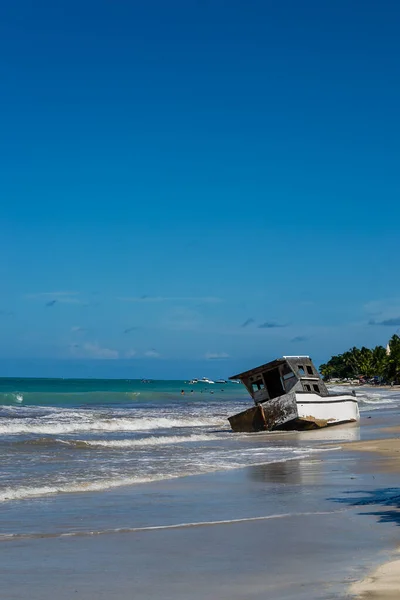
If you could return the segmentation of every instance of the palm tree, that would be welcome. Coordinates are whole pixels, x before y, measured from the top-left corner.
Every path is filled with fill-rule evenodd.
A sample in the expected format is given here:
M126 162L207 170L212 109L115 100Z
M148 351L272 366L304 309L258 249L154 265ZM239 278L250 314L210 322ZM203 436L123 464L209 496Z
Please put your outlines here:
M381 377L384 376L385 365L387 357L386 353L386 349L382 346L376 346L372 351L373 374Z
M387 380L395 382L400 379L400 337L396 334L392 336L389 342L390 353L386 356L384 372L384 375Z
M325 381L329 381L330 379L334 374L334 370L333 366L328 363L326 364L322 364L319 369L322 376Z

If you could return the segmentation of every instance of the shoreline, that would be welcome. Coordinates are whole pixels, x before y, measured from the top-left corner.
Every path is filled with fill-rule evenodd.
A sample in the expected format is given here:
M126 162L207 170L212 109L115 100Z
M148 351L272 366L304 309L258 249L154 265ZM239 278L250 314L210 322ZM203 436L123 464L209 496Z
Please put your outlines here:
M397 600L400 596L400 559L394 557L400 553L399 546L392 555L390 560L384 562L362 579L351 584L349 590L350 596L361 600ZM394 433L400 433L400 426L381 428L388 435L380 439L364 441L351 441L344 444L342 450L360 453L370 453L374 456L374 460L378 471L394 474L400 474L400 437L393 437ZM393 495L392 498L385 497L385 490L383 490L381 499L375 502L383 506L383 510L377 512L381 522L393 522L397 527L400 523L400 501L398 495ZM396 491L393 487L391 493Z
M400 385L397 384L392 386L384 385L371 385L355 383L345 382L325 382L328 388L333 387L351 387L357 390L361 389L374 390L382 390L390 392L393 391L400 391Z
M344 490L356 491L360 484L352 475L358 459L341 460L338 452L327 452L326 458L317 458L319 443L315 455L298 460L244 467L221 473L204 474L178 480L144 484L142 489L117 491L103 496L117 511L128 501L135 523L96 536L92 525L85 535L82 530L75 535L20 537L0 545L3 550L4 588L10 597L20 600L29 596L33 600L69 600L76 592L84 600L113 597L117 600L126 600L132 596L157 600L217 597L223 600L242 600L249 597L255 600L309 600L315 598L345 597L354 574L352 559L363 548L356 565L357 573L364 573L377 564L376 553L386 552L387 537L380 538L380 525L362 526L363 516L349 506L338 506ZM178 501L176 514L155 523L154 518L161 506L172 505ZM139 526L136 515L142 503L152 515L147 526ZM24 580L19 577L21 563L27 565ZM36 507L49 513L50 501ZM370 476L363 475L362 481L368 488ZM329 495L325 488L329 477ZM65 499L65 504L71 505L71 499Z
M398 600L400 593L400 558L383 564L368 576L362 580L351 585L349 590L351 594L360 600Z
M4 506L4 533L18 530L22 533L12 538L5 536L1 545L3 569L7 573L3 586L6 596L21 600L28 596L33 600L69 600L76 592L84 600L109 597L125 600L133 595L156 600L217 597L221 600L241 600L251 596L253 600L302 600L352 597L394 600L395 596L371 596L364 586L382 577L388 586L387 564L394 562L393 549L399 545L393 524L376 517L376 504L386 512L387 500L396 493L399 454L393 453L393 441L400 432L400 424L396 409L389 408L372 417L361 415L361 423L340 425L315 431L263 434L245 438L245 452L259 452L279 446L290 446L296 458L249 465L218 471L112 489L97 493L61 495ZM225 448L234 463L239 447L233 441ZM20 578L21 564L25 565L24 580ZM382 498L384 489L391 492Z

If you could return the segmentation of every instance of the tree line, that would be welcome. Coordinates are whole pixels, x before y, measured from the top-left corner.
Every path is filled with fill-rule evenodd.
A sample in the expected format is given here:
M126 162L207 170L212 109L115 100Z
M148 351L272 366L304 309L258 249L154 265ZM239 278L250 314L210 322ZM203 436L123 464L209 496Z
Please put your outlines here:
M324 379L338 378L342 379L363 377L369 379L376 377L381 378L383 382L392 383L400 382L400 337L396 334L389 340L387 348L377 346L371 349L363 346L362 348L353 347L342 354L332 356L328 362L320 366L320 371Z

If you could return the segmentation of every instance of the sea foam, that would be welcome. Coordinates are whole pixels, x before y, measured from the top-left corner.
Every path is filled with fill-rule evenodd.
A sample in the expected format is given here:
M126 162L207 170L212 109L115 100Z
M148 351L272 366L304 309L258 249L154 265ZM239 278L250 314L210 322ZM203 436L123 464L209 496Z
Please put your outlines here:
M37 434L45 434L52 435L69 434L87 431L93 432L104 431L102 432L135 431L148 431L160 429L195 427L202 427L226 425L224 421L219 418L198 418L194 417L184 418L175 418L161 417L159 418L115 418L103 420L99 419L97 420L76 422L63 422L41 423L36 421L28 423L18 420L10 420L5 423L0 422L0 435Z

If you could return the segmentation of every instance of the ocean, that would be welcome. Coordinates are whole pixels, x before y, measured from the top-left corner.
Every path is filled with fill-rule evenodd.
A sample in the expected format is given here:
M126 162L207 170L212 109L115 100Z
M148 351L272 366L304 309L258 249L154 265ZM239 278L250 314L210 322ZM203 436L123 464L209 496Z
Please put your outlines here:
M373 491L378 486L394 485L390 477L365 474L362 459L338 452L342 442L380 436L382 424L397 422L400 395L397 391L357 388L361 414L361 426L352 424L313 431L236 434L231 431L226 417L251 405L247 391L238 384L196 384L180 381L0 379L0 553L5 597L66 600L79 592L82 599L143 597L157 600L212 597L243 599L251 588L253 598L275 598L279 586L281 599L333 598L323 581L343 587L344 577L351 577L351 559L361 546L366 549L357 561L360 569L377 560L373 548L384 548L389 540L381 535L381 526L364 528L358 511L338 505L334 497L348 498L348 489ZM263 570L266 563L273 566L266 581ZM287 568L290 563L291 582L289 590ZM316 576L322 591L315 593ZM303 579L301 594L297 583Z
M186 381L91 380L75 379L0 379L0 441L1 447L0 502L12 502L75 492L85 493L153 481L244 467L250 465L290 460L314 450L313 445L291 443L293 436L256 435L232 434L226 417L252 405L244 386L229 382L225 384L191 384ZM372 410L400 402L400 395L378 390L363 390L358 393L361 410ZM319 440L315 434L311 440Z

